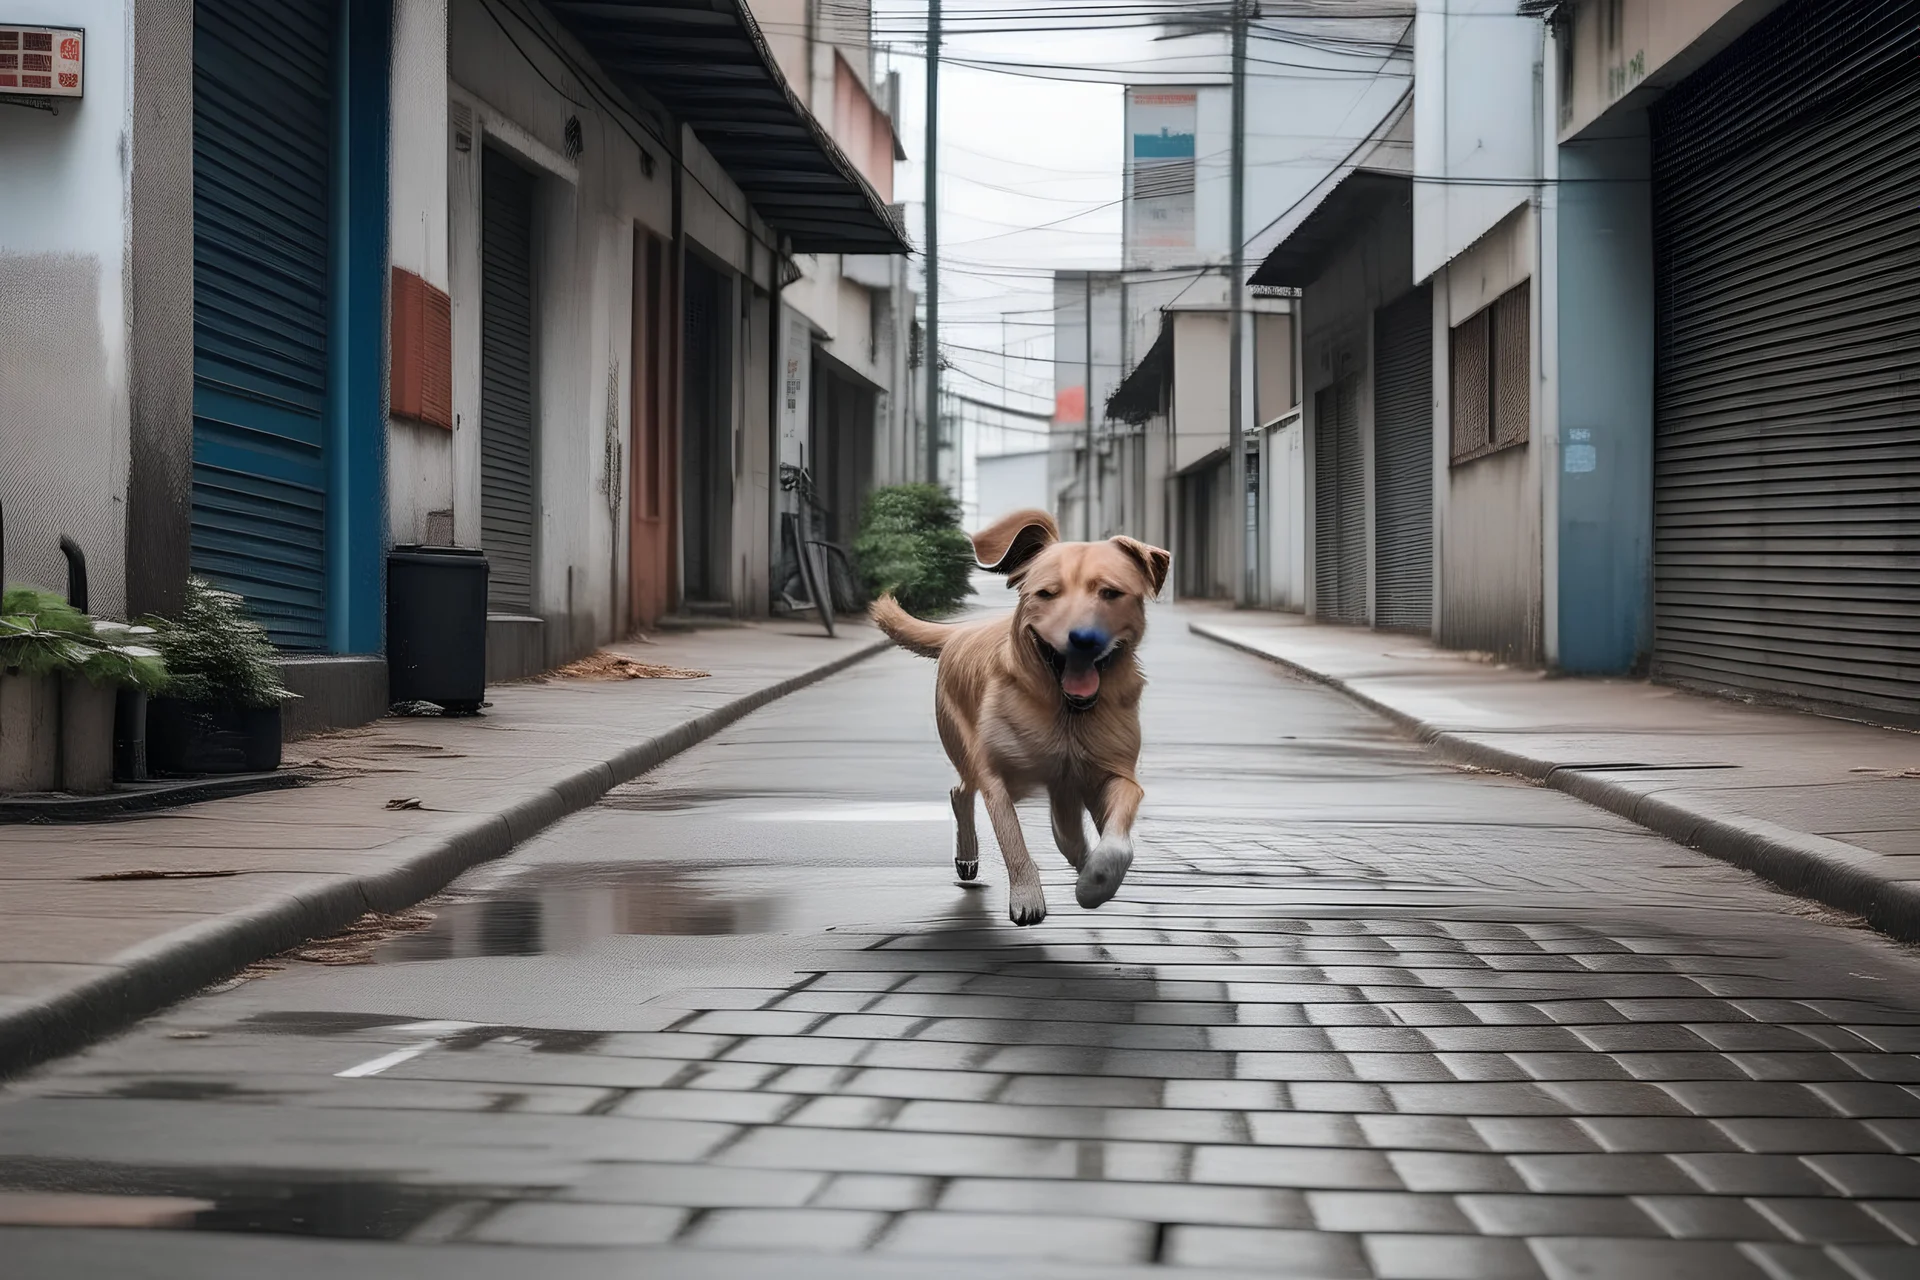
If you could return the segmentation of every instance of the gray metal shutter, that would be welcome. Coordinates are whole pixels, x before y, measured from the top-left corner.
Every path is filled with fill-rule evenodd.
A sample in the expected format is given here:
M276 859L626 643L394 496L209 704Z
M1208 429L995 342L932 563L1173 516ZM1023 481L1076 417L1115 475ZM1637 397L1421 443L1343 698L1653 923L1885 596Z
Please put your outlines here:
M322 650L326 644L327 568L326 543L330 194L333 128L333 4L326 0L197 0L194 42L194 412L190 556L194 572L243 596L276 645L293 650Z
M528 614L532 609L536 506L534 480L534 332L531 252L534 176L490 148L483 153L481 361L482 543L489 561L489 607L496 610Z
M1376 626L1425 631L1431 629L1432 607L1432 300L1429 288L1422 287L1376 312L1374 377Z
M1920 33L1910 0L1804 0L1779 9L1665 98L1654 117L1657 333L1654 671L1667 679L1920 721L1920 317Z
M1366 623L1368 614L1365 471L1353 379L1348 379L1316 393L1315 455L1316 511L1316 616L1331 621Z

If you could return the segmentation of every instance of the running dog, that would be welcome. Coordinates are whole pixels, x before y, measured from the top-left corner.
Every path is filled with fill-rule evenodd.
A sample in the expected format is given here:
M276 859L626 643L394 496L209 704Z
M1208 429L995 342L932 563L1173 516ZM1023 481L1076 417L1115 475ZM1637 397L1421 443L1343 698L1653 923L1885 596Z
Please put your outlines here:
M940 737L961 781L950 793L957 827L955 866L960 879L970 881L979 874L974 797L982 797L1009 872L1009 916L1016 925L1038 924L1048 913L1043 886L1025 844L1014 805L1044 788L1049 797L1055 844L1077 872L1076 897L1082 908L1096 908L1116 894L1133 860L1131 831L1143 793L1134 776L1141 742L1138 707L1145 680L1134 657L1145 631L1145 601L1161 592L1170 566L1171 553L1124 536L1094 543L1062 543L1051 515L1031 509L1007 517L972 537L980 566L1007 577L1020 596L1012 618L944 625L911 616L889 595L874 603L871 616L891 639L913 653L938 660L935 710ZM1082 812L1091 812L1100 838L1089 851Z

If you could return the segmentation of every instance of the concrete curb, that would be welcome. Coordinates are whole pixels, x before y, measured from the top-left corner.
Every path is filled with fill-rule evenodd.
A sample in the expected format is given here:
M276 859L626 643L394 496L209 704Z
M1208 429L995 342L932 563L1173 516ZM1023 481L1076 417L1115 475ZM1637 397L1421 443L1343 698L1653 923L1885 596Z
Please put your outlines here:
M1192 634L1269 661L1297 675L1333 689L1397 725L1457 763L1513 774L1555 789L1624 818L1691 849L1751 871L1790 892L1864 918L1874 928L1902 942L1920 942L1920 883L1887 877L1878 865L1888 861L1882 855L1830 838L1804 833L1751 817L1712 814L1665 797L1643 793L1619 781L1445 731L1354 689L1349 682L1272 653L1198 621L1188 623Z
M114 969L39 1001L0 1010L0 1079L79 1048L229 976L248 965L311 939L335 934L368 911L396 912L431 896L471 867L499 858L542 829L597 801L603 794L713 736L754 711L893 647L881 638L852 653L709 710L603 762L591 764L497 813L467 815L449 830L405 838L387 847L395 859L384 871L337 877L305 894L287 894L164 935L114 957Z

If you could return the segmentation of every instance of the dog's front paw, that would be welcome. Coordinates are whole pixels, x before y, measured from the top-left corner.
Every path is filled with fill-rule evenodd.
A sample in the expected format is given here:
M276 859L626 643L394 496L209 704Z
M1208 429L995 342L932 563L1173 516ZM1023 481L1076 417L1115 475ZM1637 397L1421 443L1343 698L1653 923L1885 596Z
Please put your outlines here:
M1076 884L1076 899L1083 908L1092 909L1102 905L1117 893L1133 860L1132 842L1122 837L1103 837L1081 864Z
M1034 925L1043 921L1048 913L1043 889L1037 884L1030 887L1014 886L1010 892L1009 917L1013 924L1020 926Z

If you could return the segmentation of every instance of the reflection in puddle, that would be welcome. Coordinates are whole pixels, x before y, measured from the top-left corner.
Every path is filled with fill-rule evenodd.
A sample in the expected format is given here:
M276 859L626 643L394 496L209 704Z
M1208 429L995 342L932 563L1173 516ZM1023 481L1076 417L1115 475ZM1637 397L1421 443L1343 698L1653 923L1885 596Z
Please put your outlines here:
M419 1186L363 1180L349 1176L286 1176L258 1170L151 1169L94 1163L34 1162L38 1167L0 1162L0 1225L29 1226L153 1228L400 1241L444 1208L505 1195L502 1189Z
M778 900L769 896L730 896L682 871L626 866L580 866L530 871L514 879L498 896L434 906L435 923L427 930L393 937L374 955L375 962L400 963L488 956L526 956L579 949L599 939L619 935L702 936L774 932L781 920Z

